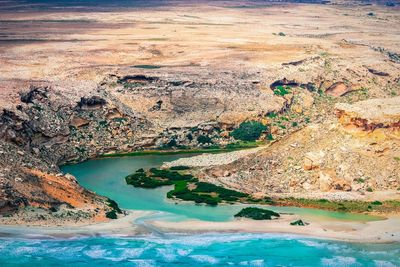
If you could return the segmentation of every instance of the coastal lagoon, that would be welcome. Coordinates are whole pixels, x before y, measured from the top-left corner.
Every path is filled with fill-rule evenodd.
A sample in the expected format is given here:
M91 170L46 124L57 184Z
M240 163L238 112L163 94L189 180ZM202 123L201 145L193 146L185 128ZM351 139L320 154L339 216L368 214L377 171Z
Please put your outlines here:
M325 240L284 234L220 233L216 232L199 234L167 233L149 228L149 233L135 236L76 236L65 238L57 238L46 236L28 236L21 238L2 237L0 244L0 260L1 266L154 266L330 266L400 266L400 243L382 244L364 244ZM138 218L134 223L143 224L150 219L181 221L187 220L220 221L231 221L233 217L244 205L221 205L214 207L186 202L177 202L166 199L166 193L171 187L164 187L157 189L139 189L126 184L124 177L140 168L160 167L163 162L177 159L189 155L151 155L145 156L98 159L62 167L63 171L75 175L82 186L115 200L124 209L154 211L153 215ZM313 218L344 221L369 221L379 219L372 216L290 207L267 207L279 212L294 213L304 218Z
M173 186L167 186L154 189L149 189L137 188L127 185L124 178L130 174L141 168L147 169L153 167L160 167L163 162L175 160L179 158L192 156L194 155L154 155L131 157L107 158L87 161L79 164L65 166L62 168L64 172L73 174L82 186L101 195L108 197L116 201L122 209L160 211L166 214L169 220L176 220L195 219L207 221L226 221L233 220L233 216L247 205L232 205L224 204L216 206L210 206L191 202L173 201L166 198L167 192L171 190ZM368 221L380 219L378 217L366 215L341 212L335 212L313 209L290 207L274 207L268 206L268 209L281 213L293 213L301 216L305 219L319 217L317 219L359 221Z

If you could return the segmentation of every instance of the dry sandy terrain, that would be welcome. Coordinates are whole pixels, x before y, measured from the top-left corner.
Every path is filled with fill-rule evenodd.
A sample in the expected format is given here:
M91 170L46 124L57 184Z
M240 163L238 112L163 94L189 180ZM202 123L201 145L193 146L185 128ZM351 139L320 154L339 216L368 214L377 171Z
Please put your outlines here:
M383 53L372 49L381 47L388 51L399 53L400 33L398 26L400 15L397 8L357 6L299 5L286 5L256 8L232 8L197 4L196 6L164 7L148 9L128 9L124 11L106 12L0 12L1 27L0 46L0 101L2 106L10 106L9 98L15 100L18 92L32 83L44 84L49 83L54 87L72 93L84 90L93 90L106 74L113 72L121 67L146 64L168 67L179 66L207 66L211 72L214 69L256 69L266 76L266 84L283 75L290 76L294 71L298 77L312 75L313 69L312 64L308 64L299 72L298 68L286 67L282 68L281 63L323 57L332 57L339 72L354 68L358 72L357 68L364 66L375 67L382 71L399 73L398 65L391 63ZM371 17L367 15L372 9L376 15ZM280 31L286 36L279 36Z

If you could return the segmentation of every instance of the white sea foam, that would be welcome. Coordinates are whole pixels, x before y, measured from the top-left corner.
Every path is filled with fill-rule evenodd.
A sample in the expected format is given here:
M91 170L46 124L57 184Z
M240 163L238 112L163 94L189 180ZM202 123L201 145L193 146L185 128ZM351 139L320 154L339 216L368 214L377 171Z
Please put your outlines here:
M118 240L114 242L114 244L120 246L124 246L129 244L130 243L124 240Z
M199 246L207 246L216 243L221 243L241 241L252 240L272 238L270 235L260 234L231 234L207 233L209 234L187 235L167 235L168 238L164 238L156 236L149 238L144 239L149 240L156 243L166 245L177 244L194 247Z
M326 247L327 244L325 243L320 242L311 240L299 240L297 241L307 246L312 247L318 248L322 248Z
M220 261L219 260L211 256L207 255L192 255L189 257L199 262L211 264L216 264Z
M141 256L146 249L144 248L123 248L122 251L124 252L122 252L120 257L123 259L136 258Z
M376 267L395 267L398 266L388 261L376 260L374 262Z
M322 258L321 260L321 264L324 266L333 266L338 267L338 266L342 267L353 266L361 266L361 264L357 263L357 261L356 259L352 257L336 256L332 258Z
M107 252L107 250L101 248L101 246L91 246L89 250L85 251L84 250L84 254L92 258L96 259L100 258L104 258L106 256Z
M191 249L177 249L177 254L180 256L186 256L190 254L193 250Z
M265 266L264 262L265 261L261 259L259 260L243 261L239 263L240 265L247 266Z
M156 265L154 260L130 260L130 262L135 263L136 266L139 267L155 267Z
M158 248L157 251L157 255L164 259L165 261L170 262L174 261L177 257L175 253L175 250L170 248Z
M23 246L22 247L18 247L13 250L13 253L17 255L36 254L38 251L39 253L40 248L39 247Z

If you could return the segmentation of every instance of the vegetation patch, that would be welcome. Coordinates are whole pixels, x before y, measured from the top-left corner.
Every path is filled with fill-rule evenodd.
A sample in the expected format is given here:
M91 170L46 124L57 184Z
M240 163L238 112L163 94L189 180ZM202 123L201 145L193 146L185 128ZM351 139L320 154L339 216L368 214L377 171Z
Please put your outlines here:
M295 226L305 226L308 224L306 223L300 219L300 220L295 221L290 223L290 225Z
M270 220L274 218L272 217L280 217L280 214L270 210L253 207L248 207L243 209L233 217L243 217L252 219L257 220Z
M315 199L293 198L281 198L279 199L274 199L274 205L281 206L292 206L312 208L334 211L344 212L361 213L368 213L372 212L377 213L387 213L400 210L400 201L390 200L392 201L378 201L368 202L351 200L335 201L331 201L324 199Z
M156 188L162 186L174 184L170 181L165 179L159 179L155 177L149 177L145 172L138 172L138 171L134 173L125 177L126 183L135 187L148 188Z
M278 85L274 90L274 94L276 95L283 96L289 94L290 92L291 87L290 86L286 86Z
M171 170L187 170L191 168L188 166L174 166L169 169Z
M254 141L258 140L263 132L267 130L267 126L266 126L260 122L256 121L247 121L241 123L238 128L234 129L231 133L231 136L237 140L248 141Z
M155 65L148 65L144 64L142 65L136 65L132 66L135 68L148 69L157 69L161 68L161 66Z
M204 203L210 205L216 205L222 202L228 202L245 201L249 196L247 194L212 184L203 182L199 182L197 178L190 174L183 172L189 168L185 166L177 166L175 170L169 169L168 170L153 168L147 171L140 169L125 178L127 183L136 187L147 188L154 188L169 185L174 185L174 189L167 193L168 198L185 200L186 201L193 201L197 203Z
M113 200L108 198L107 201L107 205L113 209L115 211L120 214L122 214L122 210L119 207L117 203L118 202L116 202Z
M197 139L198 143L203 144L213 143L211 138L209 136L203 135L199 135Z
M117 215L115 210L111 210L113 211L106 212L106 218L113 219L117 219Z

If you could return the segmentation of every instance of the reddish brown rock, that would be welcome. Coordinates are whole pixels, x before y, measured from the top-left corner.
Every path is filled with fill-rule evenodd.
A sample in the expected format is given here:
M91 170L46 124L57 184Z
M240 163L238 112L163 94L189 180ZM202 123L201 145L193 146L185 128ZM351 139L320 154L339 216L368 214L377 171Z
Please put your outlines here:
M76 117L76 116L71 119L70 125L75 127L78 128L89 124L89 121L83 118L79 117Z
M351 91L352 91L350 86L349 88L345 83L341 82L337 82L332 85L325 91L326 93L327 94L335 97L339 97Z

